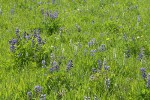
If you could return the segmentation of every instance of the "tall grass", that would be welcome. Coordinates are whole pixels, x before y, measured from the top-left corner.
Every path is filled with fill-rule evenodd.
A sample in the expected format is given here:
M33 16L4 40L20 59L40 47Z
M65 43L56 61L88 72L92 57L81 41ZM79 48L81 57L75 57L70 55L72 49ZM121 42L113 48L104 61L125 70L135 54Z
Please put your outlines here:
M150 70L149 66L150 54L150 18L149 20L150 12L150 0L127 0L123 1L117 0L10 0L0 0L0 71L0 99L3 100L59 100L118 100L150 100Z

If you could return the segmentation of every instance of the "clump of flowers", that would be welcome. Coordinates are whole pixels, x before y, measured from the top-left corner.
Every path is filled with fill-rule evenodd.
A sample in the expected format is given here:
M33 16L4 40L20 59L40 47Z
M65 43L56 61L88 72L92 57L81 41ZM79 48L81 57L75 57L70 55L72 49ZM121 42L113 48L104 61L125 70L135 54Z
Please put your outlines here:
M34 87L34 91L37 98L42 92L42 87L38 85Z
M60 27L60 19L58 18L58 14L59 15L57 11L51 12L53 11L46 11L44 15L46 16L44 16L44 20L43 20L41 25L42 25L43 30L46 30L47 34L51 35L59 31Z
M11 54L12 54L12 58L14 59L14 65L18 67L24 66L32 63L36 63L36 65L42 67L40 66L46 67L46 63L45 63L47 59L48 53L48 51L46 51L45 46L45 40L43 40L40 34L40 29L36 30L35 28L34 33L30 33L30 34L26 32L23 33L21 37L19 29L16 29L16 37L10 40L9 41ZM43 60L44 58L45 60L45 61Z

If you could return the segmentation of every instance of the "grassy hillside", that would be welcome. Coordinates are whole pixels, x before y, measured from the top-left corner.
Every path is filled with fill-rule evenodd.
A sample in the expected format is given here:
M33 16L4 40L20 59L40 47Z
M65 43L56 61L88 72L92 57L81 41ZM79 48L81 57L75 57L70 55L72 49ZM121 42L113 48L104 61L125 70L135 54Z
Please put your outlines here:
M150 46L150 0L72 0L0 0L0 91L0 100L76 100L149 100L150 98Z

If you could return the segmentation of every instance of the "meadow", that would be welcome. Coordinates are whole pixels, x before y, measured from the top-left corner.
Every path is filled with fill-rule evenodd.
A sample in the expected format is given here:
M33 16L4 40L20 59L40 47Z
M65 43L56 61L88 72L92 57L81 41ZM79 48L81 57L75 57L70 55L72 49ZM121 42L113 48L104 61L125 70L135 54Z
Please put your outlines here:
M150 0L0 0L0 100L150 100Z

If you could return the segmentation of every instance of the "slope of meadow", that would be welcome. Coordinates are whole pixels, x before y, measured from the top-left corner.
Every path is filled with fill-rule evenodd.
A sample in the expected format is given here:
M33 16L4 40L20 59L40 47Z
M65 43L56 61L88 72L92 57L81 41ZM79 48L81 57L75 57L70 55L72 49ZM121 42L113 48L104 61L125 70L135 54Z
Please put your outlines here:
M0 91L0 100L68 100L150 100L150 30L150 0L0 0Z

